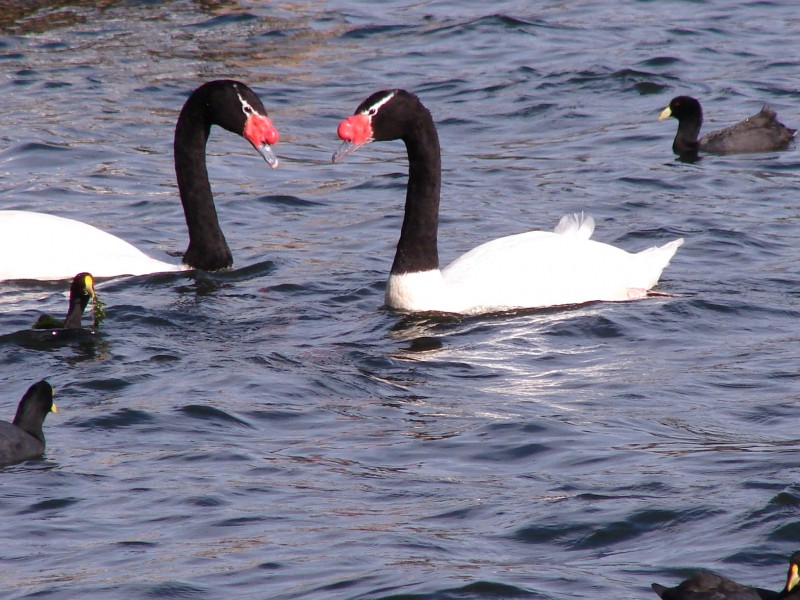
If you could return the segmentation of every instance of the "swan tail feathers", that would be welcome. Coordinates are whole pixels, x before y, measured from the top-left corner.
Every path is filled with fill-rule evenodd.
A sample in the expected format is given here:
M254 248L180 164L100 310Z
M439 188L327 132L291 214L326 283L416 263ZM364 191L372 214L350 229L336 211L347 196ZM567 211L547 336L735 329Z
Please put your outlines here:
M554 232L557 234L568 236L575 236L582 239L589 239L594 231L595 224L594 219L590 216L582 212L564 215L556 226Z
M684 242L684 238L679 238L661 246L655 246L644 250L634 255L637 265L636 270L638 282L636 286L648 290L657 284L662 272L666 268L677 251Z

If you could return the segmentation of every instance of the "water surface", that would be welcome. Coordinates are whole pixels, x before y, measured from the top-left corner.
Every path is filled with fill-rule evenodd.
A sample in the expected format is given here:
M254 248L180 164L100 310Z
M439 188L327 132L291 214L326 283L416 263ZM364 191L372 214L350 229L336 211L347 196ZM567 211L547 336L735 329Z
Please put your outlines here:
M60 412L46 419L47 456L2 470L1 598L246 598L303 599L654 598L649 582L675 583L696 567L715 568L738 580L779 589L789 553L797 549L800 478L795 410L800 396L800 264L797 150L676 162L670 150L676 123L655 121L671 97L688 92L702 99L708 131L743 119L768 101L787 125L800 127L800 97L793 51L800 32L795 6L775 2L394 2L372 2L119 2L12 3L0 21L0 195L3 207L48 212L90 222L165 260L177 261L188 244L170 157L174 123L183 100L203 80L241 78L260 94L280 133L281 168L271 171L243 140L216 130L209 141L209 172L235 266L230 272L166 274L104 281L98 289L109 311L99 335L72 343L44 344L23 333L41 312L61 312L66 285L36 282L0 283L2 418L10 419L25 388L44 376L56 386ZM332 166L336 125L374 90L403 86L419 94L438 124L444 154L440 254L444 264L483 241L533 228L551 229L564 213L585 210L597 220L595 238L636 251L680 236L687 238L658 286L673 297L469 318L400 315L381 306L402 216L406 166L402 143L373 145Z

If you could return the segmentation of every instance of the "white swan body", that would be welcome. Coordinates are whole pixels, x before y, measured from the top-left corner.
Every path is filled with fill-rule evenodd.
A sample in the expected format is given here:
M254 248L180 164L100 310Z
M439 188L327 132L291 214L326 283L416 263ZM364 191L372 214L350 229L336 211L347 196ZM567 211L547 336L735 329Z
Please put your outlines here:
M415 312L433 311L466 314L473 314L521 308L535 308L578 304L594 301L625 301L643 298L657 282L663 270L682 243L681 239L634 254L610 245L589 239L594 229L593 219L580 215L565 215L553 232L533 231L496 239L481 245L461 256L443 269L390 275L385 294L386 304L400 310Z
M0 212L0 280L26 279L47 280L57 280L72 277L78 272L89 271L96 277L108 277L120 275L139 275L158 272L182 271L191 268L184 264L173 264L151 258L129 243L95 227L79 221L43 213L9 210ZM43 248L62 248L63 252L43 251Z

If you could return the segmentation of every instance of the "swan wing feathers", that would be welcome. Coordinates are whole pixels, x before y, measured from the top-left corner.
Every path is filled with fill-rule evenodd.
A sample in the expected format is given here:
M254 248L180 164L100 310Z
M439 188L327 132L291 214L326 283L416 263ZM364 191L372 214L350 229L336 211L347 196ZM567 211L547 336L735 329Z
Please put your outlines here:
M54 280L72 278L77 273L84 271L90 272L96 277L108 277L120 275L138 275L187 269L185 265L168 263L151 258L127 242L83 222L47 214L24 211L0 211L0 280L19 279Z
M554 229L554 233L569 236L576 236L583 239L590 239L595 227L595 223L592 217L581 212L582 213L576 213L564 215Z
M576 304L593 301L621 301L643 297L658 281L663 270L682 243L681 239L634 254L608 244L586 239L586 219L574 229L568 224L564 233L536 231L500 238L479 246L457 259L441 271L452 298L459 303L452 312L482 312L490 310L524 307L532 308Z

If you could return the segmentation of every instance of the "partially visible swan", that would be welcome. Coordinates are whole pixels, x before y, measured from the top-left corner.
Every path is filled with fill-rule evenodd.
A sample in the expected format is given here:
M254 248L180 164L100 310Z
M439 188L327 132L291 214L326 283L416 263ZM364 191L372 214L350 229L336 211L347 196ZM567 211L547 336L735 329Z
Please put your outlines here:
M404 90L387 90L373 94L358 107L354 115L342 121L337 133L344 142L332 159L336 163L361 145L374 141L402 139L407 149L409 168L404 220L385 296L386 304L396 309L413 312L426 311L471 314L519 308L532 308L576 304L594 301L620 301L644 298L683 241L679 239L635 254L590 239L595 221L581 215L566 215L553 232L533 231L496 239L471 250L443 269L439 269L437 237L441 176L439 139L432 117L416 96Z
M42 213L12 210L0 211L0 280L25 279L54 280L70 278L79 272L90 271L96 277L144 274L192 269L217 270L232 266L232 256L218 221L206 168L205 149L211 126L215 124L246 138L273 169L279 163L270 146L278 141L278 136L260 100L251 89L241 82L229 80L207 82L195 90L185 103L177 121L174 143L174 160L178 186L189 233L189 245L183 257L183 264L164 262L148 256L129 243L83 222Z
M679 96L672 99L667 107L659 114L658 121L673 117L678 120L678 128L672 147L675 154L682 156L691 156L701 152L717 154L746 153L762 152L785 149L794 137L796 130L788 128L777 120L775 111L764 105L760 112L732 126L709 133L698 139L703 117L701 105L695 98L687 96Z

